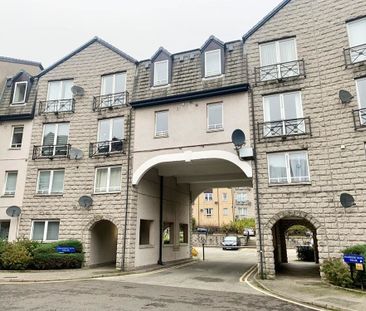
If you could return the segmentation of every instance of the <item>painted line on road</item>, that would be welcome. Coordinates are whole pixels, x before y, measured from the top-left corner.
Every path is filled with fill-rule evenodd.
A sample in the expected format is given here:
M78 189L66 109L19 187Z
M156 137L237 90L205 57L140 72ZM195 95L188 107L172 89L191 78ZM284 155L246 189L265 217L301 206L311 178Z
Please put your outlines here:
M280 300L293 304L303 307L310 308L308 309L319 311L323 311L330 310L324 308L316 307L306 304L305 304L285 298L268 291L260 288L250 283L249 279L253 274L257 270L255 265L249 270L245 273L244 273L240 279L240 282L243 283L243 282L250 286L251 288L268 296L273 297Z

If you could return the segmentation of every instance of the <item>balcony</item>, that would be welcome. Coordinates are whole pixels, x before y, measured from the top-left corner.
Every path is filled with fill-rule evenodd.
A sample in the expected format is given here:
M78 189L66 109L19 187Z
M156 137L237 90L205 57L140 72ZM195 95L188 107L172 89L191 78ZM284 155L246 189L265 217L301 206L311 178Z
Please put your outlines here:
M111 109L124 107L127 105L128 93L129 92L122 92L118 93L110 94L106 95L96 96L93 99L93 110L96 111L100 111L106 109Z
M114 140L108 141L104 141L100 142L90 143L89 150L89 157L106 156L110 156L116 154L123 154L124 152L125 139L114 139Z
M58 99L60 100L55 100L41 101L39 104L39 114L56 113L54 114L63 113L74 113L75 104L75 100L73 99Z
M69 156L71 145L69 144L64 144L62 145L44 145L34 146L33 149L33 153L32 158L33 160L38 159L46 158L50 159L59 158L69 158Z
M285 140L288 137L304 135L312 135L311 130L311 125L310 118L308 117L306 118L290 119L286 120L274 121L258 123L259 140L280 137Z
M362 44L364 45L361 45L344 49L344 54L346 67L348 67L352 65L366 61L366 44Z
M355 130L363 129L366 128L366 108L362 108L360 109L354 110L352 111L354 123L354 126Z
M305 67L304 60L298 60L294 61L276 64L265 66L255 68L255 84L266 82L273 81L281 82L287 79L301 77L305 77Z

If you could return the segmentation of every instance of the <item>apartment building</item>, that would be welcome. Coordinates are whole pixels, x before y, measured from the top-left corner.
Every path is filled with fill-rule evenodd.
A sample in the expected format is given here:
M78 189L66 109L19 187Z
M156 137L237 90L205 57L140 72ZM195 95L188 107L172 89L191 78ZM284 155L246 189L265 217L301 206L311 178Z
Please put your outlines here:
M196 227L205 227L207 226L220 227L233 221L248 218L254 218L255 214L253 200L253 192L252 188L238 187L233 188L215 188L206 190L198 196L192 205L192 216L195 220Z
M321 264L328 257L339 257L344 247L366 242L366 211L365 134L364 130L366 100L366 6L363 0L346 1L287 0L282 3L243 37L245 52L248 60L249 80L252 87L250 105L256 124L252 124L252 136L255 140L258 170L257 175L259 215L262 237L257 246L263 255L261 259L264 274L273 278L279 264L287 261L284 233L293 224L303 224L313 231L315 248ZM353 195L355 204L344 207L339 200L342 193Z
M36 96L36 84L32 76L38 73L43 69L40 63L6 57L0 57L0 239L14 240L17 235L18 222L19 218L17 213L7 213L8 208L15 206L21 210L23 207L23 197L27 164L28 154L30 143L32 127L32 121Z

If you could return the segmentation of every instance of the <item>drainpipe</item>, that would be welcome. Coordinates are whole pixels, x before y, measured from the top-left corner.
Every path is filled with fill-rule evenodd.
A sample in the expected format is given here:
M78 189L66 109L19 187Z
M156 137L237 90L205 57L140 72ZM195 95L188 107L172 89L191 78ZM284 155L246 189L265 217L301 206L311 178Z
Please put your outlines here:
M254 103L254 96L251 88L250 86L248 90L250 94L251 105L252 115L251 114L252 120L253 143L254 165L255 182L256 194L255 192L256 198L256 203L257 217L258 223L257 225L259 237L260 267L260 273L261 279L264 279L264 275L263 266L264 266L263 259L263 247L262 232L261 227L260 206L259 199L258 178L258 174L256 144L256 128L255 124Z
M163 185L164 187L163 180L164 176L160 176L160 209L159 228L159 256L158 263L159 265L163 265L163 259L162 261L163 253Z
M127 162L127 176L126 181L127 179L126 190L126 195L125 210L124 231L123 243L122 262L122 271L125 271L126 250L127 230L128 205L129 195L130 175L130 171L131 151L131 139L132 111L132 107L130 107L129 115L128 132L128 141Z

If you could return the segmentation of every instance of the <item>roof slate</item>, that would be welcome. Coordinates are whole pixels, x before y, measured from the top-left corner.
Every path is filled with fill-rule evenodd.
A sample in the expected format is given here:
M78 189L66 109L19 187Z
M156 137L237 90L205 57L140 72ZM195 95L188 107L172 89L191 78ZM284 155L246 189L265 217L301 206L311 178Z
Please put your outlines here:
M42 71L44 69L41 63L39 62L32 61L20 59L8 57L2 56L0 56L0 62L3 62L14 63L27 65L39 67Z

